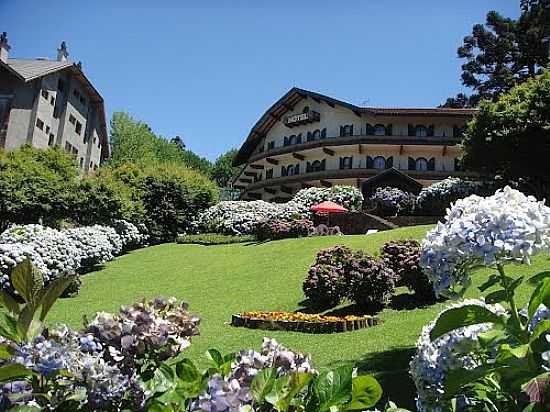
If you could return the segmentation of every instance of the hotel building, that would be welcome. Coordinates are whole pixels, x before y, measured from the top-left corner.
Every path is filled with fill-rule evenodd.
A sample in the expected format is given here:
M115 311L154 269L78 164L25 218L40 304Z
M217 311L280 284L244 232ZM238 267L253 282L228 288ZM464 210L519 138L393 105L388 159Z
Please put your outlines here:
M239 151L233 165L242 166L241 174L234 179L233 187L241 191L241 198L246 200L261 199L269 201L287 201L300 189L313 186L351 185L361 189L366 197L378 187L393 186L417 193L424 187L450 176L473 176L461 169L459 144L466 123L475 113L475 109L421 108L385 108L361 107L313 92L293 87L263 115L254 126Z

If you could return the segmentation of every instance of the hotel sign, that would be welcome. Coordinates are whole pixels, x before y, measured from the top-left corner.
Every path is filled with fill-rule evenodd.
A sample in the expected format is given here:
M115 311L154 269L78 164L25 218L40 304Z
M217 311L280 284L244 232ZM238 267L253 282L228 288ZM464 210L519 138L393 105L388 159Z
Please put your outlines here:
M299 125L313 122L320 121L320 113L313 111L309 111L307 112L301 113L288 116L285 120L285 126L291 127Z

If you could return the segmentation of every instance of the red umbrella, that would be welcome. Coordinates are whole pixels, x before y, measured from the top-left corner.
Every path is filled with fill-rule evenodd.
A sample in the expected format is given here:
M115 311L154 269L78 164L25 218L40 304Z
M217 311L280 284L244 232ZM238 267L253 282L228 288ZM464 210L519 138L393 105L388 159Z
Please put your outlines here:
M336 203L329 201L325 201L319 204L318 204L311 207L310 210L317 213L344 213L348 211L346 208Z
M330 225L329 214L332 213L343 213L348 212L348 209L340 205L330 201L325 201L321 203L316 205L315 205L310 208L311 211L321 214L327 214L327 225Z

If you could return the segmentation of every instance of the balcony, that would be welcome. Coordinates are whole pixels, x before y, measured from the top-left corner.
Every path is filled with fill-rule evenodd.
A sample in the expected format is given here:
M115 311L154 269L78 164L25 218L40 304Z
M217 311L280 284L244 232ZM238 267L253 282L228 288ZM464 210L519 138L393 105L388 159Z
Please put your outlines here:
M269 157L312 149L325 147L364 144L416 145L442 145L452 146L460 143L462 139L458 137L428 136L424 137L408 136L386 136L364 135L353 135L355 136L337 137L333 137L297 144L284 146L266 150L251 156L249 159L249 163L268 157Z
M243 192L253 191L267 187L320 180L352 178L359 179L372 177L388 169L381 170L379 169L353 168L355 169L335 169L312 172L289 176L272 178L265 181L261 181L247 185ZM429 171L407 170L399 170L415 179L428 180L441 180L450 176L457 177L478 177L477 174L469 172L447 171Z

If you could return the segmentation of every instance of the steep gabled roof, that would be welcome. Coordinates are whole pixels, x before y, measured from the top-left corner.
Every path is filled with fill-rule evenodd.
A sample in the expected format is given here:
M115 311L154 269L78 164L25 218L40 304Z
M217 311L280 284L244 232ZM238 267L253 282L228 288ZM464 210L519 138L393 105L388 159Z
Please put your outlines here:
M96 104L99 112L101 138L102 152L101 156L103 160L109 156L109 146L106 123L106 118L103 98L84 74L81 68L72 62L43 59L29 59L9 58L7 63L0 61L0 66L5 68L20 80L26 83L34 80L62 70L69 70L79 81L90 97L90 100Z
M306 98L311 98L316 101L323 101L332 106L338 105L357 113L367 113L373 116L415 116L466 117L471 117L477 109L428 108L388 108L362 107L318 93L294 87L284 95L270 107L252 128L247 138L241 147L234 161L235 166L245 163L259 141L286 113L292 111L295 105L302 100Z

